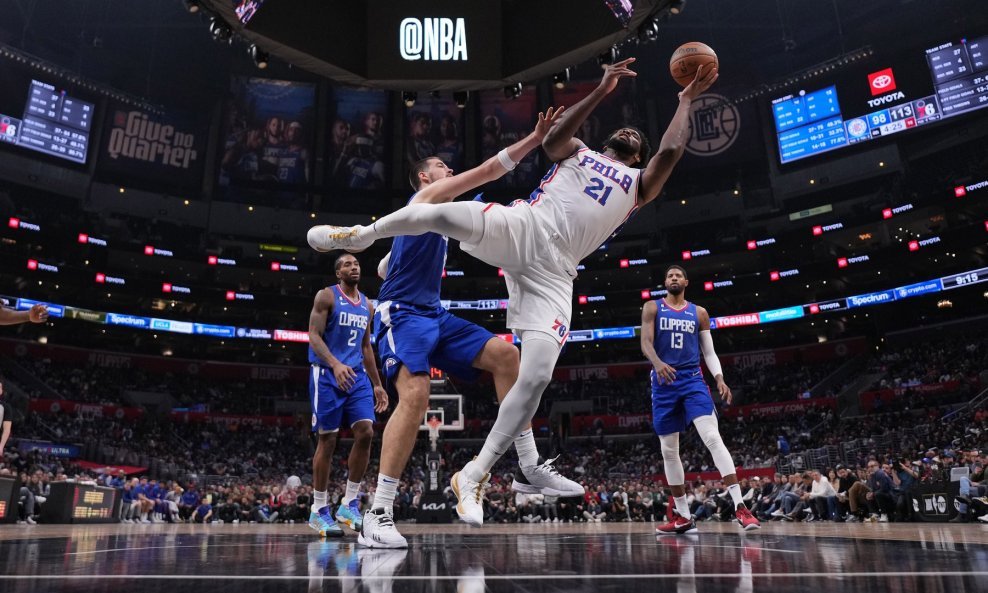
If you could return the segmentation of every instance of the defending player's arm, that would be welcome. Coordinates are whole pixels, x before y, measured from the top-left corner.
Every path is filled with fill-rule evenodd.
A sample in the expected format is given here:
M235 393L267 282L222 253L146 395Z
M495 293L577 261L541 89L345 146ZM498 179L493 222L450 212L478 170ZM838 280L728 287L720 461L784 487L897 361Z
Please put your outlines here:
M364 364L364 368L373 386L375 405L375 411L379 413L386 411L389 404L387 393L383 387L374 352L372 348L370 338L375 311L373 305L368 301L369 312L371 323L364 335L362 343L362 351Z
M383 280L386 279L391 256L390 250L385 256L379 263L377 269L377 276Z
M351 387L356 376L355 371L350 367L341 363L330 351L323 338L328 318L332 313L334 305L334 299L332 291L328 289L322 289L315 296L313 308L310 314L309 331L309 343L313 350L331 369L340 389L347 390Z
M661 360L658 355L654 347L655 323L658 309L655 301L649 301L644 305L642 313L641 342L641 348L644 355L652 364L660 380L671 383L675 380L676 370L672 367Z
M545 112L539 114L535 129L528 136L506 148L480 165L463 173L431 183L416 194L411 203L443 203L448 202L463 194L480 186L500 178L514 169L518 162L539 146L550 129L558 120L565 108L550 108Z
M604 73L598 86L586 97L568 109L565 117L560 118L545 137L542 143L543 148L550 159L554 162L560 161L572 155L577 151L585 147L584 143L574 136L589 116L609 93L613 91L620 79L638 75L627 67L634 62L636 58L628 58L614 64L608 65L603 65Z
M717 382L717 388L722 400L729 404L732 402L732 393L730 389L724 381L723 373L719 358L715 352L710 329L710 321L709 316L705 308L697 306L697 314L700 325L699 338L700 348L705 364Z
M14 325L28 322L37 323L42 323L48 319L48 310L46 305L36 304L26 311L12 311L8 309L0 307L0 325Z
M697 71L695 79L679 93L679 105L661 140L656 154L652 157L641 175L638 197L640 205L647 204L657 197L683 154L690 135L690 112L692 100L707 90L717 79L718 75L717 69L713 68L705 72L702 66Z

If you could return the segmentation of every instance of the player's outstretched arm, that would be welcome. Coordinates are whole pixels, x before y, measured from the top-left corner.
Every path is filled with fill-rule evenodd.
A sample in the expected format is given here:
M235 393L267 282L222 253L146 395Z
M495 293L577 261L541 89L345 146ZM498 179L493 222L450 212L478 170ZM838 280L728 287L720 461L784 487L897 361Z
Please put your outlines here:
M654 347L655 325L658 309L655 301L650 301L645 303L642 312L641 339L641 347L643 355L650 361L654 368L660 379L670 383L674 382L676 372L673 368L661 360Z
M635 61L635 58L628 58L614 64L602 65L604 73L598 86L586 97L567 110L566 116L561 118L546 136L542 143L543 148L552 162L557 162L570 156L585 146L582 141L573 137L587 118L607 95L613 91L620 79L638 75L627 67Z
M0 307L0 325L14 325L28 322L37 323L41 323L47 320L48 316L48 311L47 306L41 304L37 304L27 311L12 311L6 308Z
M550 108L545 112L539 114L535 130L518 142L509 146L477 167L454 176L445 178L430 184L417 193L411 203L443 203L448 202L463 194L480 186L500 178L515 168L518 162L541 144L543 139L562 114L565 108Z
M683 154L690 135L690 107L693 100L708 89L717 80L718 74L716 67L707 71L701 66L697 71L695 79L679 93L679 106L661 140L657 152L650 160L641 177L641 188L638 195L639 205L647 204L657 197Z
M715 352L710 329L710 321L708 312L702 307L697 307L697 315L699 322L699 340L701 352L707 367L716 380L718 391L724 401L729 404L732 402L732 393L730 389L726 384L724 380L723 372L719 358Z
M362 343L363 366L372 384L374 393L375 405L375 411L380 413L386 411L389 404L389 400L383 385L377 365L375 355L371 343L370 336L373 329L373 321L375 313L374 306L368 301L369 312L371 323L364 335Z

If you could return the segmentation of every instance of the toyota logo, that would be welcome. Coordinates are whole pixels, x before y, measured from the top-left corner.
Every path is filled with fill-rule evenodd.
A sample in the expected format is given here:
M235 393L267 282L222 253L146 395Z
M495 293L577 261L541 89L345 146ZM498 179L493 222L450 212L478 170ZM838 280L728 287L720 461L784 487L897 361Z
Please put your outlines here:
M891 76L887 75L879 75L873 79L872 84L873 88L880 90L884 89L892 84L893 80Z

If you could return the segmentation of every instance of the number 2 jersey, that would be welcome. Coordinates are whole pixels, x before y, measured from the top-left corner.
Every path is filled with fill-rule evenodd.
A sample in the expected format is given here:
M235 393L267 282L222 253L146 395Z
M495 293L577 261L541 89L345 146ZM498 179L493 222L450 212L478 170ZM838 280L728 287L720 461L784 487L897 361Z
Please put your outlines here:
M657 313L655 321L654 347L659 358L664 362L678 371L698 371L700 367L699 336L699 323L695 304L687 302L683 308L678 310L670 306L663 299L656 301ZM653 385L655 385L655 373L653 369Z
M328 288L333 293L334 301L333 309L328 316L323 338L330 352L342 363L350 367L358 374L364 373L362 344L369 325L370 315L367 297L358 291L359 299L353 302L340 288L337 284ZM308 352L310 364L327 367L327 363L318 356L310 345Z
M546 174L528 201L534 213L551 224L559 235L561 245L573 259L573 266L596 250L602 244L618 232L623 225L637 210L641 171L588 148L582 148L570 156L556 163Z

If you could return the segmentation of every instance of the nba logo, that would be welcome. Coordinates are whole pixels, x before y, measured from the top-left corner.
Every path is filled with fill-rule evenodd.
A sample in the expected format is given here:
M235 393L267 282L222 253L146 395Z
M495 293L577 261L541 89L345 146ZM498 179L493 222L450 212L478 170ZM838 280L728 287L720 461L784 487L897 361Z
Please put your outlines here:
M872 96L878 96L896 90L896 84L892 67L868 75L869 86Z

